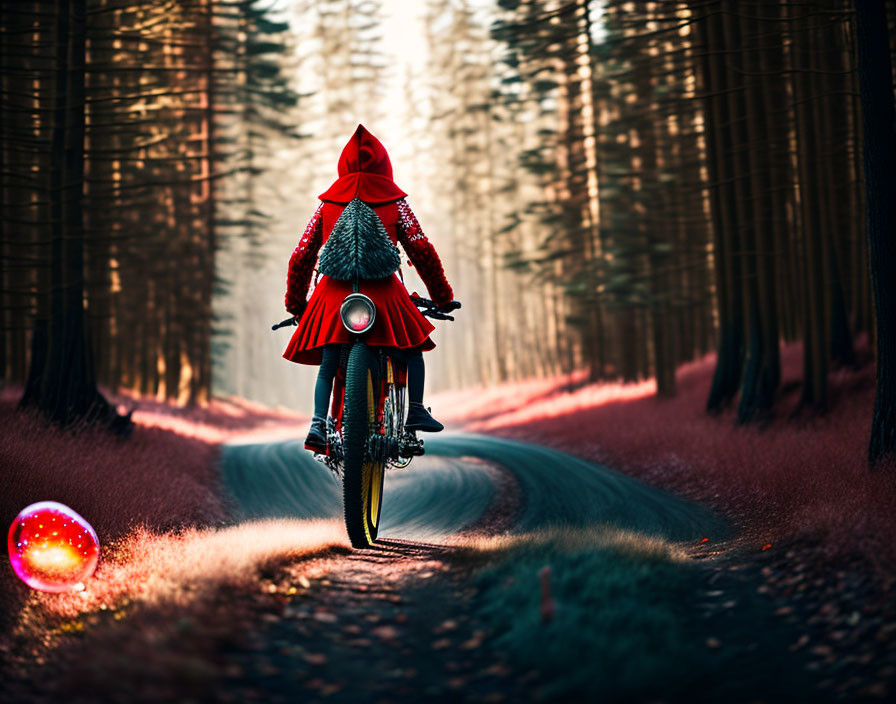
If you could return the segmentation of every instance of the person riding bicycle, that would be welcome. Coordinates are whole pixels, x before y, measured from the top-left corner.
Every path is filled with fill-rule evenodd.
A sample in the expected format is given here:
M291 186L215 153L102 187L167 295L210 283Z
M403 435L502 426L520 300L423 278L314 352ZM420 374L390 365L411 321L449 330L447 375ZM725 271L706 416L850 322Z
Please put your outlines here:
M444 428L423 405L425 369L422 353L436 347L429 335L435 329L413 303L400 275L401 258L396 243L401 244L437 306L445 306L453 300L453 291L447 280L438 254L424 234L402 191L393 181L389 155L381 142L360 124L343 149L338 164L338 178L319 198L320 202L289 261L285 303L287 311L297 318L297 327L282 357L300 364L320 365L314 395L314 414L304 447L324 453L327 445L326 416L342 345L352 342L352 336L341 323L340 308L344 298L355 290L369 297L376 307L375 321L365 339L369 345L390 348L406 360L409 405L405 429L436 432ZM316 261L319 278L309 300L305 301Z

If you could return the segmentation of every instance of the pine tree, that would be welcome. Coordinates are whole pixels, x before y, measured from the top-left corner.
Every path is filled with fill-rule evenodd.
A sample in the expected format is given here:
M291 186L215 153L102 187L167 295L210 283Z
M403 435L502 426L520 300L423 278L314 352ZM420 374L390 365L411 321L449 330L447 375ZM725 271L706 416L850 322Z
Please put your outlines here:
M892 197L896 189L896 114L892 85L892 66L884 2L877 0L855 2L858 79L861 94L866 194L866 222L876 318L877 366L877 384L869 448L869 460L873 466L896 451L896 364L896 338L896 293L891 273L896 257L896 202Z

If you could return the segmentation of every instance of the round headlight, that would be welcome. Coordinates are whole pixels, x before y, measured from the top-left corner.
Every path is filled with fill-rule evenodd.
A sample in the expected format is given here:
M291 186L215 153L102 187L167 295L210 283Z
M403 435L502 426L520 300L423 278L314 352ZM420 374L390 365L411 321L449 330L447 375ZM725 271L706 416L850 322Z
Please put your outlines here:
M360 293L354 293L346 297L341 305L340 314L343 324L350 333L361 334L367 332L374 324L376 312L375 306L370 298Z

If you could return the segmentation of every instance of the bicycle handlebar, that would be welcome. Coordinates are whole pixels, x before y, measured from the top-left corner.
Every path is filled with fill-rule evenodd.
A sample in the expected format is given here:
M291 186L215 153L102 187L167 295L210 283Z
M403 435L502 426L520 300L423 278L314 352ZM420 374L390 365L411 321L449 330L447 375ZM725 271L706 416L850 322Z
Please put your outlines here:
M291 326L298 326L298 317L291 317L272 326L271 330L276 330L282 327Z
M441 320L449 320L453 321L454 317L447 314L452 311L461 308L461 302L456 300L450 302L443 306L439 306L429 299L414 295L409 296L412 301L417 307L422 309L421 311L424 316Z
M421 311L423 315L434 319L445 320L455 320L453 316L446 314L449 312L461 308L461 302L454 300L443 306L439 306L429 299L414 295L409 296L412 301ZM271 330L276 330L283 327L298 325L298 318L294 316L286 319L272 326Z

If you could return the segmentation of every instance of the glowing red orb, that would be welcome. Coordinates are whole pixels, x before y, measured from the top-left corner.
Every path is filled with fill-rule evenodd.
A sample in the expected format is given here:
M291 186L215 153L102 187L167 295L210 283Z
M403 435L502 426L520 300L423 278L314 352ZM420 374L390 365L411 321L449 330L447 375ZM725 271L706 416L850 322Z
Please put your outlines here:
M58 502L46 501L29 505L19 513L10 528L8 535L8 548L11 564L18 577L34 589L50 592L64 592L83 587L83 582L92 575L97 565L99 554L99 543L95 531L85 519L72 509Z

